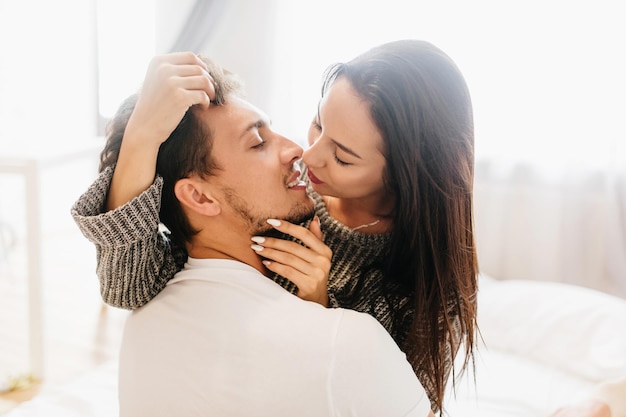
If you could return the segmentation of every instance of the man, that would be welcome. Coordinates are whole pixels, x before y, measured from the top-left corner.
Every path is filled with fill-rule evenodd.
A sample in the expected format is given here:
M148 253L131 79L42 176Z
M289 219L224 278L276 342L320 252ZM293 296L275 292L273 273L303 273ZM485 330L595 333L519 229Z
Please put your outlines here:
M293 165L302 155L302 148L271 130L268 117L241 97L231 76L209 62L199 63L193 54L174 54L154 60L137 103L129 102L116 117L104 154L106 164L117 160L117 150L132 144L121 139L126 131L141 132L138 114L145 111L153 90L146 85L177 86L168 97L186 111L165 143L153 142L158 154L157 171L163 179L161 218L176 241L185 243L189 257L184 267L151 302L134 312L127 321L120 355L120 416L433 416L427 396L403 354L383 327L369 315L341 309L328 309L292 295L263 275L266 271L259 257L250 247L250 238L275 228L306 240L306 234L297 226L266 219L284 219L297 223L312 215L312 205ZM126 203L137 191L129 189L127 195L108 195L108 205L124 223L107 221L111 212L99 214L105 202L82 197L72 211L84 234L96 243L125 227L141 227L142 219L133 215L133 204L142 204L142 192L131 203ZM119 160L150 182L154 180L154 168L124 162ZM97 179L92 188L109 189L109 185ZM107 195L89 191L85 195Z

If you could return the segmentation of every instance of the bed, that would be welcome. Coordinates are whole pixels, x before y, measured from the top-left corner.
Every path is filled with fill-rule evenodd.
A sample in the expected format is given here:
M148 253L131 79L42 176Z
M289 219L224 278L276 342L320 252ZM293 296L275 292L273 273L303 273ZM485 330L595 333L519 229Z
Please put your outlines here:
M479 306L479 323L481 338L475 357L475 369L456 378L448 384L446 407L449 416L474 417L544 417L560 406L573 403L587 396L596 385L604 381L626 377L626 301L591 289L559 283L517 280L499 280L483 275L480 279ZM30 401L26 402L11 410L5 417L47 416L113 417L117 415L117 366L115 362L109 362L61 386L49 388Z
M457 381L455 393L449 393L447 406L450 416L476 417L515 416L536 417L547 416L560 406L575 403L586 397L601 383L626 377L626 301L588 288L553 282L516 280L498 280L482 275L480 283L478 320L482 339L475 358L476 365L474 374L469 373Z

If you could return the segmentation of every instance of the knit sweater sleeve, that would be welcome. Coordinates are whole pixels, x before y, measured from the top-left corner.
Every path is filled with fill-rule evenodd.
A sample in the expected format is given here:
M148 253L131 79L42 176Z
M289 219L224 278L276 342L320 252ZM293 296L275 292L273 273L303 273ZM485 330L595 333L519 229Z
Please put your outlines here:
M159 215L161 196L162 178L158 177L150 188L126 204L112 211L104 212L105 201L113 174L113 167L109 167L101 173L90 187L74 204L71 209L71 214L83 235L96 246L97 265L96 272L99 279L101 295L105 303L115 307L127 309L137 309L155 297L180 268L184 258L184 249L173 247L166 234L159 230Z

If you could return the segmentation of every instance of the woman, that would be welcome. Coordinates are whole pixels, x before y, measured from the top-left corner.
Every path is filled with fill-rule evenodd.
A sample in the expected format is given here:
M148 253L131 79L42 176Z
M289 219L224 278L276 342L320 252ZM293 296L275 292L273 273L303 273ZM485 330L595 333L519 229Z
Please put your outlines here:
M407 40L390 43L372 49L349 62L331 67L326 75L318 113L309 131L309 147L303 157L326 243L333 250L332 267L328 284L331 306L340 306L370 313L384 325L405 352L433 401L434 410L439 410L451 359L462 339L469 359L474 342L476 277L478 271L472 229L473 126L470 96L462 76L452 61L442 51L425 42Z
M380 45L347 63L335 65L328 71L318 112L309 132L310 148L303 157L325 242L334 254L329 276L303 277L299 262L316 260L315 256L301 256L303 247L292 242L268 237L253 237L252 249L267 259L268 269L292 281L277 277L277 281L301 297L327 305L350 308L373 315L384 325L405 353L428 394L434 411L442 409L444 390L459 344L465 345L465 367L472 356L476 326L477 259L473 236L472 205L473 164L473 121L471 101L465 81L453 61L436 47L424 41L406 40ZM124 220L156 224L161 189L154 185L157 147L166 139L191 104L207 105L214 91L202 62L190 54L175 54L170 65L161 66L153 61L135 109L123 109L115 118L130 117L122 143L103 151L102 169L117 162L107 199L109 211L142 194L142 217L115 221L116 210L107 214L110 224L123 225ZM131 236L122 226L115 233L124 237L99 246L98 273L105 302L123 308L137 308L155 296L187 259L180 242L170 241L153 228ZM120 135L114 120L109 135ZM74 216L79 225L90 220Z

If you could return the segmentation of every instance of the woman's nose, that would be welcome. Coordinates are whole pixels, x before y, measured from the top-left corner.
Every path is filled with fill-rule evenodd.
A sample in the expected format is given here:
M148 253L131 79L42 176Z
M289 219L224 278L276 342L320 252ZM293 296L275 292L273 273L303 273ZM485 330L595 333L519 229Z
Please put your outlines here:
M302 157L303 162L308 166L315 167L319 167L321 164L321 159L319 153L320 147L319 145L321 141L317 140L309 146L309 148L304 151Z

